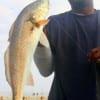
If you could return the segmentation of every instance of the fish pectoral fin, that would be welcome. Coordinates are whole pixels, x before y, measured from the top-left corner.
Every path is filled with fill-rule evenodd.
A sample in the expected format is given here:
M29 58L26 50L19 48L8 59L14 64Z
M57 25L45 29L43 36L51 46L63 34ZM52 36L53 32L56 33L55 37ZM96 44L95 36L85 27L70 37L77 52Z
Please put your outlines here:
M46 47L49 48L50 46L47 38L45 34L45 33L42 32L40 37L40 41L39 39L40 44L41 44Z
M34 82L33 77L31 72L29 72L26 82L26 86L27 85L33 86L34 84Z
M45 19L47 20L40 20L34 24L38 27L40 27L42 25L44 25L48 23L49 21L49 19Z

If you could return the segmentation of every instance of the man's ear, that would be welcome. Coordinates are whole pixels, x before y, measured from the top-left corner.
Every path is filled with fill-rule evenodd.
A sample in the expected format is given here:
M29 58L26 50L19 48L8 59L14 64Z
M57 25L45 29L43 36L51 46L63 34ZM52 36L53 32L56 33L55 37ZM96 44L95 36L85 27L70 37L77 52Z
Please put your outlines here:
M35 23L36 26L39 27L43 25L46 25L49 21L49 19L45 20L41 20Z

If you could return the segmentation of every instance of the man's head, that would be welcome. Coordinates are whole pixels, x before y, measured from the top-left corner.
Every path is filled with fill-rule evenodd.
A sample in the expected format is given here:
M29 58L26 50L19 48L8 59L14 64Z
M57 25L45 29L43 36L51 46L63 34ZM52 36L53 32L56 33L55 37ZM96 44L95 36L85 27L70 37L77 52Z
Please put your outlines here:
M93 8L93 0L68 0L70 3L73 10L82 10L88 8Z

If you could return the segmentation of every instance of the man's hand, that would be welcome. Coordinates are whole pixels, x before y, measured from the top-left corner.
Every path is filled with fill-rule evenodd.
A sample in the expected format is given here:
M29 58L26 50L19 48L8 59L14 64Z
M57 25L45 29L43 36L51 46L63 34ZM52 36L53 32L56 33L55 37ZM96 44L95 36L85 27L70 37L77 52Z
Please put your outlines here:
M89 61L98 62L100 63L100 47L99 47L92 49L88 54L87 56Z

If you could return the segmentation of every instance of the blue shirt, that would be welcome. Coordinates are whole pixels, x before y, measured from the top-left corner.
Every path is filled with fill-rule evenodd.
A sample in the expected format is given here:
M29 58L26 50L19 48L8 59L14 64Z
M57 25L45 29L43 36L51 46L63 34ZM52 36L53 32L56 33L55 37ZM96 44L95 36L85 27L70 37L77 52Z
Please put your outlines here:
M94 63L88 61L87 57L87 53L92 49L96 47L98 43L97 42L99 32L97 31L99 30L98 27L100 27L99 22L100 18L99 13L100 15L100 11L95 11L95 13L90 15L87 15L83 16L75 14L71 11L67 12L65 12L65 13L53 16L50 17L50 22L46 25L47 37L49 41L52 52L53 58L54 56L55 67L54 69L55 75L51 90L49 96L49 100L96 100L96 68Z

